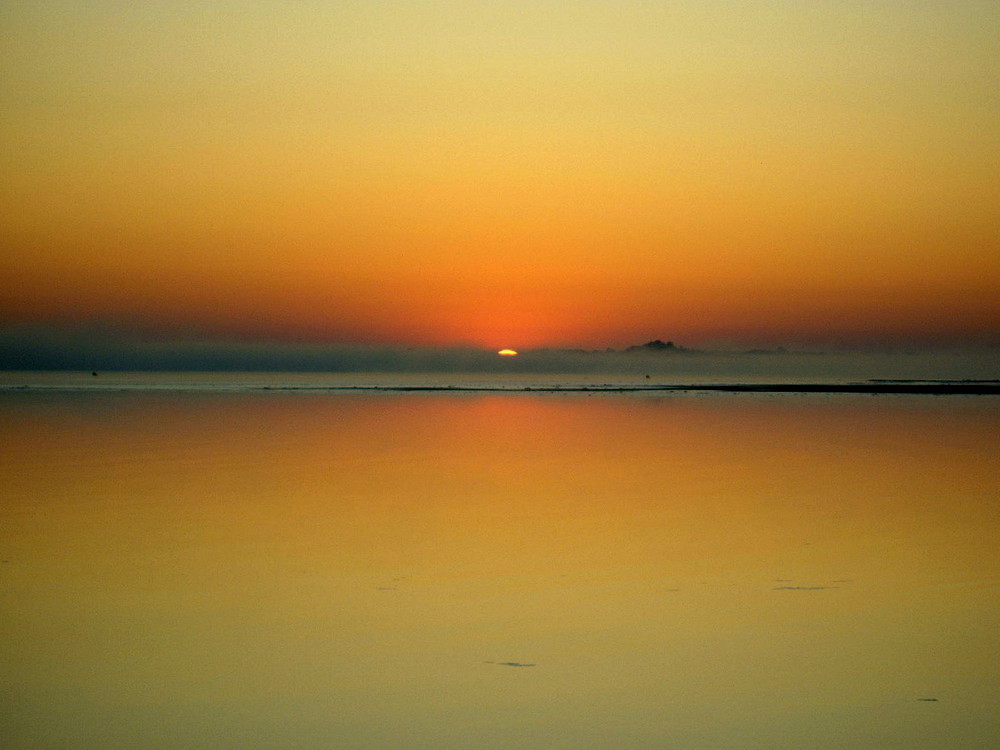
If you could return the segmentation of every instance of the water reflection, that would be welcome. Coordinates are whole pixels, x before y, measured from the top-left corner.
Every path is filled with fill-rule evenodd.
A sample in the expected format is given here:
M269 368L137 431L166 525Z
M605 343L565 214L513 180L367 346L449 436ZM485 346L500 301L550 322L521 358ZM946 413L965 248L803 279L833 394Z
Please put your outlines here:
M7 746L364 748L799 747L986 747L996 735L998 597L996 433L1000 412L991 398L448 395L142 394L5 394L0 402L0 427L11 439L1 467L2 634L8 653L0 669L9 709L1 721Z

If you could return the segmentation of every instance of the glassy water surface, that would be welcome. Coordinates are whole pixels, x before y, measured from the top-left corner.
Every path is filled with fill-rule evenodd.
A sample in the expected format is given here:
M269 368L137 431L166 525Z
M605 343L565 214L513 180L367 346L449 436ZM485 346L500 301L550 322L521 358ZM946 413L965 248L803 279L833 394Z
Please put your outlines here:
M968 397L634 394L418 394L145 392L0 393L0 531L1 745L12 748L722 748L988 748L1000 737L1000 576L997 450L1000 398Z

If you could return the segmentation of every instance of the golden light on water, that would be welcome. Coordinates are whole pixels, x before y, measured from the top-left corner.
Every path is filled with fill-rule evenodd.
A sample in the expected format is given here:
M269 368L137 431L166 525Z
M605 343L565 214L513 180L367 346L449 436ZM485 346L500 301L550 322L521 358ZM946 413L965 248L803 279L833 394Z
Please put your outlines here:
M981 400L895 398L492 395L254 395L231 393L0 394L0 425L12 438L0 466L1 685L18 700L0 723L8 747L191 747L211 731L223 750L273 738L268 747L438 748L503 747L520 750L588 746L594 736L625 737L632 748L758 747L831 749L845 747L989 747L995 723L998 580L995 450L996 406Z
M515 350L506 348L498 351L498 355L511 357L512 356L517 356L519 353Z

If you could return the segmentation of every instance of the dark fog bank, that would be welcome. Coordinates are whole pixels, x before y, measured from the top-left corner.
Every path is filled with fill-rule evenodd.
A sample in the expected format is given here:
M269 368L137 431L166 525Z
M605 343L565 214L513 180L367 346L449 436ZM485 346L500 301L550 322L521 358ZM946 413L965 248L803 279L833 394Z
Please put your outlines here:
M800 378L1000 379L1000 349L912 351L813 351L757 350L697 351L678 346L637 346L618 351L592 351L548 349L524 351L517 357L499 357L495 352L468 347L449 348L200 341L149 341L103 332L82 331L74 332L19 328L0 332L0 370L144 371L219 371L441 373L544 373L559 374L614 373L676 378L693 377L745 378Z

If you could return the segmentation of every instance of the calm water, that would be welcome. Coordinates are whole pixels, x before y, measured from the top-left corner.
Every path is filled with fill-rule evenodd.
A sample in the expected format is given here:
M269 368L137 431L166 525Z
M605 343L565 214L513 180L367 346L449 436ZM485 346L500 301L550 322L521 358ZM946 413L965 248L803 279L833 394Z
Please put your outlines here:
M997 445L1000 399L993 397L806 396L657 394L417 394L142 392L0 393L0 608L1 746L16 748L993 748L1000 736L1000 477Z

